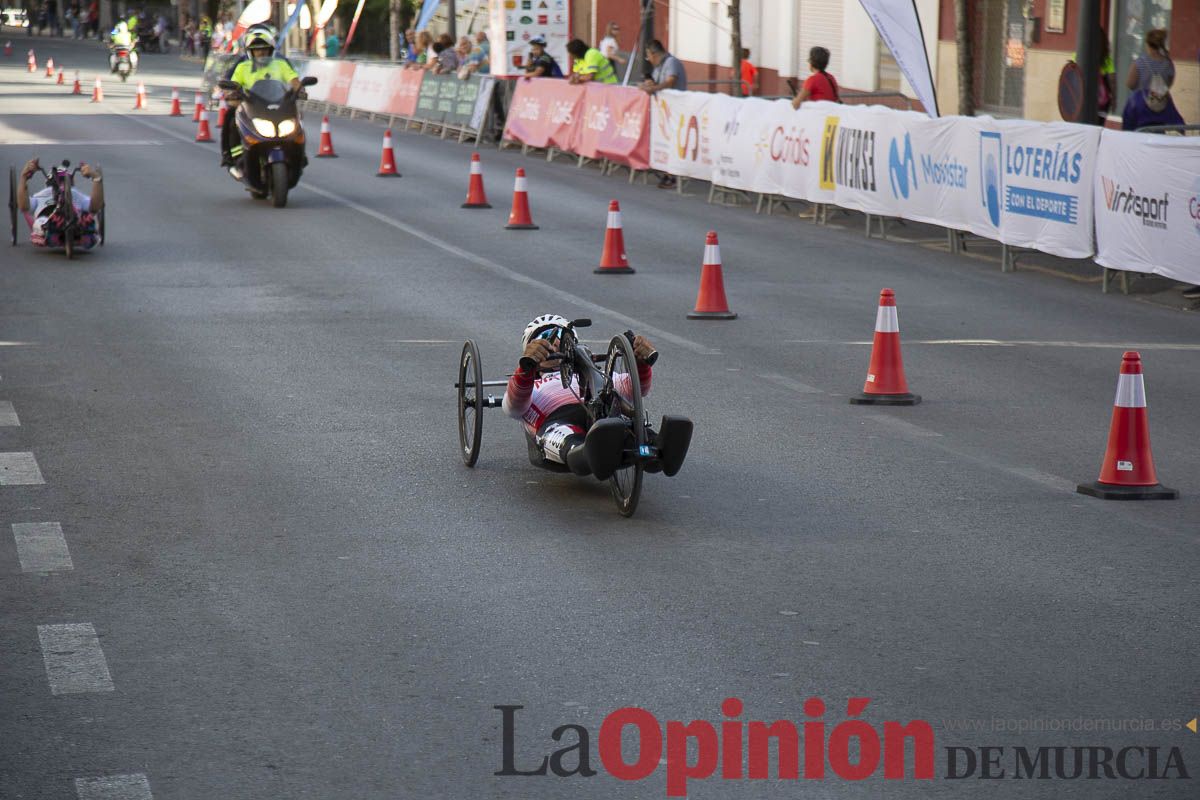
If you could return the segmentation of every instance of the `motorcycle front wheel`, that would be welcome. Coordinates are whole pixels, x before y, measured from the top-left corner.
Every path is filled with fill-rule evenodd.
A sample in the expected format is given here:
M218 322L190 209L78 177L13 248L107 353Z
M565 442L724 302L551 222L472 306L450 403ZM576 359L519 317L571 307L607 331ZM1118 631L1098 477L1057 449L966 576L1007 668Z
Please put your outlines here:
M276 209L286 207L288 191L288 168L286 162L275 162L270 165L270 187L273 204Z

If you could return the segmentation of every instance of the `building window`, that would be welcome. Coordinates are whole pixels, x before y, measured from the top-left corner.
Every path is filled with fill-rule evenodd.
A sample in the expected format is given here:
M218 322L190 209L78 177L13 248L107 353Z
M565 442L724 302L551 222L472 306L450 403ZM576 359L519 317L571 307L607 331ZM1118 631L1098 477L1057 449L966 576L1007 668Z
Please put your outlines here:
M977 61L976 74L976 87L981 109L995 113L1018 115L1022 114L1025 53L1025 13L1028 7L1027 0L983 0L975 6L975 24L979 32L975 52Z
M1159 28L1169 28L1172 0L1116 0L1113 4L1112 37L1115 46L1114 63L1116 71L1115 80L1117 89L1116 100L1111 113L1120 114L1130 93L1125 84L1125 78L1131 65L1144 50L1144 38L1147 31ZM1170 36L1166 45L1170 49Z
M901 73L893 56L889 49L880 37L876 34L877 51L878 55L877 66L877 90L881 92L888 92L901 93Z

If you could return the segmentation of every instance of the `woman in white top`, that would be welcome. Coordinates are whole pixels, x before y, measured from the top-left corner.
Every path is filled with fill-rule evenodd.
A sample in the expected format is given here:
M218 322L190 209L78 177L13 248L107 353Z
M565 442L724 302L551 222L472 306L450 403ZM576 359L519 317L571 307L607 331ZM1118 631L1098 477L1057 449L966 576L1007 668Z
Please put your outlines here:
M606 35L601 41L598 48L601 52L616 68L617 64L623 68L628 60L620 54L619 46L616 37L619 33L619 25L615 22L609 22L606 27Z

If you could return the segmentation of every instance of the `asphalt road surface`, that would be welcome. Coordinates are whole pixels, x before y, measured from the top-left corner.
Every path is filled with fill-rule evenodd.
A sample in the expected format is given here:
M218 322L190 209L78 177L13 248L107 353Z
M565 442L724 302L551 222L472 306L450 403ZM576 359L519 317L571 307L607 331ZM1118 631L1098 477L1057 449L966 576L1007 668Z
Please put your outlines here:
M0 151L4 166L65 158L102 164L109 209L106 245L75 260L22 243L0 252L0 798L661 798L668 792L666 760L644 780L618 780L600 759L601 722L614 710L635 705L667 720L824 722L831 740L851 697L871 698L861 718L882 737L886 721L928 720L936 740L934 780L901 779L847 779L755 780L712 777L687 783L691 798L1200 797L1200 738L1182 725L1197 716L1197 566L1200 562L1200 317L1038 272L1000 273L995 264L779 216L760 216L510 151L482 150L492 211L462 211L470 147L413 133L395 138L402 180L377 180L381 125L336 118L337 160L313 161L283 211L252 199L217 166L216 144L195 145L193 122L165 116L171 85L190 103L199 68L169 55L143 57L151 109L133 113L133 86L106 80L102 105L23 69L28 40L9 31L16 53L0 63ZM631 327L659 348L649 409L695 420L694 446L679 476L648 475L636 517L619 517L604 485L531 467L517 423L488 411L479 466L467 470L458 456L453 383L462 340L478 340L486 378L513 370L525 322L546 312L593 317L596 345ZM1099 473L1122 350L1143 353L1157 470L1183 496L1175 502L1109 503L1073 493ZM1012 780L1015 747L1137 747L1131 772L1175 748L1189 778ZM922 405L892 409L848 405L864 381L879 289L896 289L908 378ZM587 730L592 777L504 776L501 705L514 705L513 767L527 771L581 735L569 723ZM706 230L719 230L733 322L690 322ZM633 277L594 276L609 198L621 200ZM106 56L96 45L33 39L38 55L80 71L86 92ZM1002 747L1003 780L950 779L949 748ZM503 230L515 167L527 169L536 232ZM743 701L740 717L722 715L725 697ZM626 759L637 760L635 729L626 728ZM828 708L818 719L802 709L815 696ZM308 115L312 153L320 117Z

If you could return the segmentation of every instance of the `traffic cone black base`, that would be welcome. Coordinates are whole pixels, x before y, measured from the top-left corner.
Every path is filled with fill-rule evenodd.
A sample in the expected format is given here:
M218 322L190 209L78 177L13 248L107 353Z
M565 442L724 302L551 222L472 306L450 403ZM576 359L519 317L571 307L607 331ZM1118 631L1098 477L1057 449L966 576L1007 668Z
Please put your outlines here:
M687 313L686 317L689 319L700 320L706 319L725 320L737 319L737 314L731 311L703 312L692 311Z
M634 268L630 267L613 267L609 268L596 268L592 271L596 274L633 274L636 272Z
M489 203L468 203L464 202L459 208L472 209L470 208L479 209L491 209L493 206Z
M894 394L869 394L862 393L849 398L849 403L859 405L912 406L921 403L921 396L910 393Z
M505 227L510 230L535 230L540 229L538 225L534 224L507 224Z
M1076 487L1078 493L1106 500L1169 500L1178 499L1179 492L1159 484L1151 486L1126 486L1105 484L1098 482L1093 482L1088 484L1080 484Z

